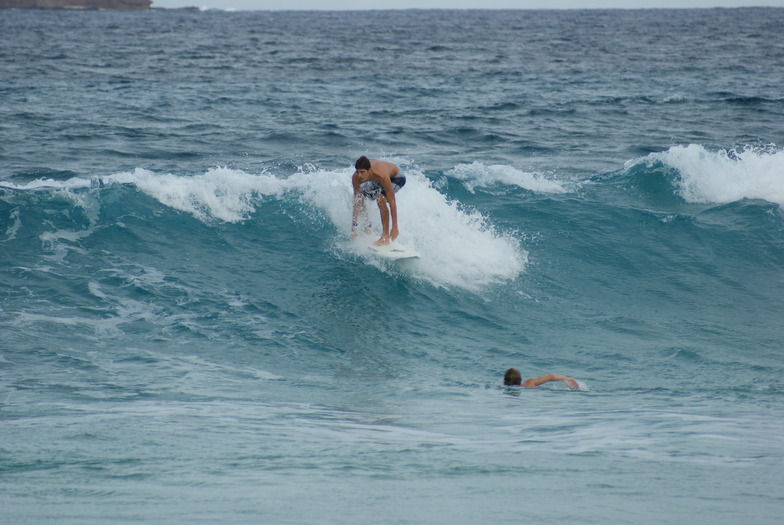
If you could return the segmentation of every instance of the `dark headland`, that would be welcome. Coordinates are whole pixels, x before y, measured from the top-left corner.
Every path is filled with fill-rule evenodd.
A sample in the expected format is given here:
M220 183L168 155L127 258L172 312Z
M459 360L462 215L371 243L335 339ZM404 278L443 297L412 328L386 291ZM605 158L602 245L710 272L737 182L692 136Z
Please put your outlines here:
M35 9L59 9L112 10L146 10L150 8L151 0L0 0L0 8Z

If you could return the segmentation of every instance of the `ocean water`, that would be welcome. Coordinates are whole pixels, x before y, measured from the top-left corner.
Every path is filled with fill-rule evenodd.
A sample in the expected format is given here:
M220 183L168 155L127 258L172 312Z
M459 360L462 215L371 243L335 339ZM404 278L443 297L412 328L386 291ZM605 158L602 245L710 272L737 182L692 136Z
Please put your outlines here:
M13 524L178 523L366 524L591 523L779 524L784 514L784 313L784 9L747 8L710 10L242 12L153 10L141 13L0 10L0 521ZM422 258L396 263L373 258L350 241L352 163L360 154L397 163L409 179L398 195L400 241L420 251ZM503 371L513 366L527 378L556 372L579 380L578 392L552 382L534 390L502 386Z

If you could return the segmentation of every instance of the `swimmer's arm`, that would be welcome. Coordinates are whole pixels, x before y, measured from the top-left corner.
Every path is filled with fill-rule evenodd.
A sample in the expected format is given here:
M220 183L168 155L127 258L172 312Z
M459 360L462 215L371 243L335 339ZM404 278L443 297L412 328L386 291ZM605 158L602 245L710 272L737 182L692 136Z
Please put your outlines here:
M578 383L572 378L566 376L555 374L551 374L539 377L527 379L526 381L522 383L522 386L529 388L535 388L540 385L552 381L564 381L570 389L579 389Z

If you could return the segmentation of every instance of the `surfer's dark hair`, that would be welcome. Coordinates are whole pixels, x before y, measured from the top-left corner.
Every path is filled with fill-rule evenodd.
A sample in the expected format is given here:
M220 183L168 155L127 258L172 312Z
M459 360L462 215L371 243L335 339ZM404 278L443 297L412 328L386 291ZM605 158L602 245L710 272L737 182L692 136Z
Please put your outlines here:
M504 379L504 385L510 386L521 385L522 377L520 371L514 368L510 368L505 372Z
M356 161L355 165L355 169L358 170L369 170L371 166L370 160L366 157L362 156Z

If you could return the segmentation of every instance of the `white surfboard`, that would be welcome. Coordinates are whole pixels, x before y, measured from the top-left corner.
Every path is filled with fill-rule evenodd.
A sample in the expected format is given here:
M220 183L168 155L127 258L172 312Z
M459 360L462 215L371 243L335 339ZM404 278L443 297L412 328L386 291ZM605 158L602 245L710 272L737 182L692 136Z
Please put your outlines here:
M415 251L396 242L393 242L387 245L377 246L371 244L369 248L373 253L382 257L392 260L413 259L421 256Z

